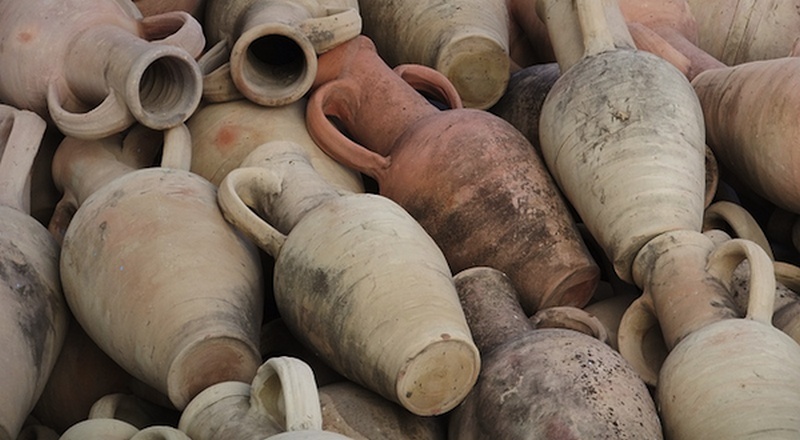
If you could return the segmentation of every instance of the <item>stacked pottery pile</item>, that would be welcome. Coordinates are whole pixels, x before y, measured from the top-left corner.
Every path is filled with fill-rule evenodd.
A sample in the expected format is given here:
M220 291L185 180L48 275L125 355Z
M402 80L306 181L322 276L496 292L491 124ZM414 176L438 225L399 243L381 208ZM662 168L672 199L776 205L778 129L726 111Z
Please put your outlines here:
M785 91L800 75L796 2L733 2L594 0L180 0L0 1L0 236L0 339L5 350L0 359L0 439L110 439L617 439L796 438L800 432L799 262L800 206L793 143L797 136L794 95Z

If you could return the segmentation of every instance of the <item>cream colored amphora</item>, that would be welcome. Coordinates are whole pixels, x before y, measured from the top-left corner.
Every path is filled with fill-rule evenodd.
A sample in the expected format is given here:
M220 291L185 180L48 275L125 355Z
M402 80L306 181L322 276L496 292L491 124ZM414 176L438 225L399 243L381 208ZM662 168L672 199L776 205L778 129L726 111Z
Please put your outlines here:
M0 361L0 440L16 440L28 415L43 391L67 333L68 311L62 292L58 271L59 246L43 225L29 215L30 200L28 196L31 167L45 131L45 121L29 111L24 111L0 104L0 345L4 348Z
M542 154L555 180L576 210L623 280L632 283L631 269L634 257L646 242L664 232L672 230L701 230L705 196L705 145L703 117L697 97L686 77L666 61L648 52L636 51L615 0L539 0L536 10L547 25L562 74L550 90L542 108L540 135Z
M796 416L800 408L800 346L786 334L771 325L775 298L775 280L771 259L759 246L749 240L737 239L716 243L708 236L694 231L676 231L664 234L648 243L636 260L635 277L645 293L626 312L620 324L619 335L619 351L636 367L642 377L656 388L656 396L667 438L752 438L763 432L770 438L795 438L800 430L800 419ZM734 269L745 259L750 263L750 289L746 315L741 317L731 299L731 282ZM661 330L664 345L659 348L647 343L647 334L657 326Z
M51 223L51 231L64 231L60 267L66 298L77 320L100 348L132 375L167 396L175 407L181 410L192 397L214 383L229 380L251 380L261 360L257 343L263 310L263 280L257 248L238 233L225 221L216 202L216 186L188 171L190 146L185 125L166 131L161 167L147 167L147 159L162 143L148 138L143 130L135 130L123 139L118 136L90 142L67 138L60 144L53 162L54 181L65 192Z
M213 46L200 60L204 73L204 96L210 101L222 101L242 96L260 105L277 106L288 104L298 100L310 89L317 71L317 55L360 34L362 24L357 0L208 0L206 6L204 28Z
M255 150L240 168L229 173L220 186L219 202L227 218L276 259L273 284L277 305L283 320L296 337L342 375L420 415L443 414L458 404L475 384L480 366L479 356L461 309L447 262L433 240L409 214L391 200L375 194L354 193L336 188L324 181L311 166L301 147L288 142L275 141Z

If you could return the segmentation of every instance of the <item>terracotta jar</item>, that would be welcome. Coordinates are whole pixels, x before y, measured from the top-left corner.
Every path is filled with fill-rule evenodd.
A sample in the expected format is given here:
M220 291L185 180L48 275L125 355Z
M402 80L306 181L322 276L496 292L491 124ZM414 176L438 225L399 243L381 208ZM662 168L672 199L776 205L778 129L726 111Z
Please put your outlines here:
M642 377L656 388L656 398L667 438L740 438L766 432L773 438L790 438L800 427L796 416L800 402L800 346L787 335L771 325L776 288L772 262L763 249L751 241L742 239L721 240L693 231L675 231L658 237L648 244L637 257L635 272L637 283L644 286L644 295L633 303L623 317L619 331L619 350L637 369ZM742 318L732 301L731 288L733 270L745 260L749 262L750 290L746 314ZM652 326L659 326L664 337L666 360L651 355L660 353L647 346L644 337ZM698 400L714 401L715 405L697 405Z
M447 436L446 415L435 417L423 417L412 414L400 406L350 381L346 380L326 385L318 390L321 404L323 429L345 435L355 440L367 440L379 438L389 440L445 440Z
M191 144L185 125L165 132L161 167L144 166L159 148L160 140L147 139L152 133L138 127L124 138L116 136L96 141L82 141L67 137L58 148L53 163L54 181L65 194L51 223L51 231L64 230L60 271L68 303L77 320L101 349L133 376L167 396L175 407L181 410L192 397L215 382L251 379L259 364L258 337L262 318L263 282L259 256L254 245L239 235L225 220L216 202L216 187L189 171Z
M568 208L546 168L532 146L519 131L501 118L482 110L460 108L460 101L452 84L437 71L420 65L404 65L392 70L379 57L371 41L363 35L321 56L319 74L307 108L308 131L320 147L338 161L375 179L381 194L397 202L419 222L442 249L453 272L479 264L495 267L507 273L521 293L524 308L530 315L540 308L555 305L584 305L590 298L598 280L599 270L584 245ZM415 88L450 106L450 110L440 110L423 97ZM347 137L328 118L339 119Z
M283 321L297 338L340 374L419 415L437 415L448 411L458 404L473 386L480 368L479 355L470 335L444 255L431 238L413 218L397 204L380 195L348 192L334 187L322 179L312 167L302 148L287 141L274 141L254 151L239 169L231 171L220 184L218 200L227 219L275 259L273 286L276 303Z
M251 440L274 439L348 439L343 436L322 431L322 421L319 397L310 367L301 361L288 357L269 358L258 370L251 384L233 381L219 383L208 388L196 396L182 413L178 427L194 440L230 439Z
M45 121L29 111L24 111L5 105L0 106L0 346L4 347L0 361L0 439L9 440L16 439L26 419L42 392L55 363L67 332L68 312L62 291L58 270L59 246L43 225L29 215L29 185L31 169L46 127Z
M212 46L199 62L203 65L205 98L215 101L235 98L235 90L248 99L261 105L278 106L296 101L308 92L316 75L318 55L358 35L362 31L358 0L207 0L204 27ZM223 95L218 90L226 90Z
M780 58L796 54L800 32L800 17L797 12L800 2L796 0L769 0L723 1L707 2L700 0L687 0L693 14L697 21L699 46L704 50L727 65L736 65L752 61Z
M537 9L548 27L562 75L552 88L543 105L540 123L540 139L543 156L556 182L613 264L620 278L632 284L631 267L636 254L651 239L669 230L701 230L705 195L705 144L703 116L697 97L685 76L663 59L643 51L633 50L633 43L624 26L618 6L614 0L595 1L575 0L539 0Z
M735 178L756 194L781 208L794 212L800 212L800 192L797 188L797 179L793 172L798 165L793 153L794 143L800 131L796 123L797 107L800 96L792 93L800 80L800 58L786 58L750 62L732 67L709 70L695 77L692 84L703 109L708 142L720 163Z
M283 140L293 142L307 153L312 165L328 182L337 187L354 192L364 192L364 186L360 174L338 163L322 151L311 138L306 127L305 111L307 100L302 98L290 104L274 107L270 107L258 105L248 100L239 99L234 101L207 104L200 107L186 123L192 137L192 158L191 171L204 177L217 186L229 172L241 166L242 161L254 150L271 141Z
M447 2L428 0L408 0L401 2L361 1L360 6L365 35L375 42L379 55L391 66L410 63L428 66L442 73L454 86L467 108L485 109L491 107L504 93L508 80L510 69L508 31L508 14L504 0L461 0L457 2Z
M464 270L454 277L468 321L481 351L483 364L480 378L472 392L450 416L449 439L562 439L566 438L617 439L624 438L661 439L661 426L654 403L645 384L622 356L593 335L605 336L605 330L597 320L579 309L568 307L558 307L541 310L529 321L520 307L513 287L504 273L491 268L480 267Z
M205 42L201 25L189 13L177 11L144 18L131 0L71 0L56 2L6 0L0 3L0 43L4 48L0 62L0 99L19 108L29 109L44 117L48 115L63 133L75 137L96 139L122 131L136 121L153 129L164 129L178 125L187 119L199 104L202 90L202 80L199 68L194 59L203 49Z

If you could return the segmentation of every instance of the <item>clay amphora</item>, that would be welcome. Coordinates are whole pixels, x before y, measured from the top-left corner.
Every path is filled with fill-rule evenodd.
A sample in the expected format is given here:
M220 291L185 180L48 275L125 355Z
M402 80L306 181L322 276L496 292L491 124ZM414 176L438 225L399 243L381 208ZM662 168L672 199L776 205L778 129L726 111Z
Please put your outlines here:
M797 160L792 153L800 130L796 123L797 108L800 97L791 92L796 88L800 80L800 58L786 58L751 62L728 68L709 70L697 76L692 82L703 109L708 141L721 165L755 193L781 208L794 212L800 212L800 192L797 188L797 179L793 171L798 165Z
M116 136L96 141L81 141L68 137L60 145L53 162L54 181L65 193L51 224L51 231L64 230L60 267L66 298L75 316L90 337L118 364L138 379L167 396L175 407L181 410L192 397L210 385L225 380L250 380L259 364L258 338L262 315L263 283L259 256L254 245L239 235L224 219L216 203L216 187L189 171L191 142L185 125L166 131L161 167L141 167L141 158L161 144L143 136L144 130L134 130L125 137Z
M58 270L59 248L57 243L42 224L29 215L29 189L31 169L46 127L46 122L33 113L0 104L0 344L3 348L0 364L0 440L15 440L25 421L43 390L62 346L67 330L68 310L63 296Z
M196 396L183 411L178 426L194 440L255 440L284 438L289 439L348 439L333 433L323 433L319 397L312 371L308 365L297 359L289 357L277 357L269 359L261 365L251 383L229 381L213 385ZM287 432L298 435L277 436Z
M364 186L360 174L339 164L319 148L307 132L305 116L306 100L300 99L292 103L275 107L260 106L249 101L240 99L235 101L208 104L200 107L186 123L192 136L192 158L191 171L207 179L217 186L229 171L239 167L244 159L255 149L271 141L280 140L290 141L303 148L308 155L314 168L324 178L334 186L354 192L364 192Z
M796 12L800 5L797 0L756 0L736 1L730 0L710 2L699 0L687 0L698 26L698 46L727 65L735 65L756 60L774 59L788 56L797 49L798 37L800 37L800 15Z
M220 185L219 202L227 218L275 259L274 295L281 317L295 336L340 374L419 415L436 415L446 412L459 403L472 387L480 369L479 354L471 338L444 255L424 229L399 205L380 195L344 191L326 183L311 166L301 147L282 141L255 150L242 167L229 173Z
M635 268L636 283L644 286L644 295L634 302L623 317L619 331L619 350L637 369L642 377L656 388L656 398L667 438L749 438L768 432L769 438L793 438L800 429L800 421L796 416L800 403L800 345L771 325L776 288L772 262L763 249L751 241L743 239L721 240L693 231L676 231L661 235L646 246L637 258ZM749 263L750 289L746 315L740 316L731 298L732 271L746 259ZM652 326L659 326L663 334L666 359L654 358L642 338Z
M468 321L481 351L483 364L480 378L474 389L461 405L454 410L450 418L449 438L454 439L622 439L661 439L661 427L654 403L645 384L622 356L603 342L590 335L602 331L602 325L581 310L570 307L559 307L541 310L535 317L544 312L552 317L556 311L564 314L580 326L586 325L596 329L588 334L568 328L543 328L555 325L545 317L539 324L526 318L516 298L516 292L506 276L493 268L480 267L464 270L454 277Z
M446 416L434 417L423 417L412 414L400 406L350 381L341 381L321 387L318 391L321 405L323 429L345 435L355 440L367 440L379 438L389 440L443 440L447 438Z
M379 55L392 67L402 64L420 64L433 68L446 76L456 89L466 107L484 109L491 107L504 93L508 81L510 68L508 34L508 14L504 0L463 0L455 1L409 0L401 2L387 2L379 0L360 1L365 35L375 42Z
M21 2L5 0L0 3L0 43L4 48L0 62L0 99L18 107L32 110L42 116L49 116L63 133L75 137L96 139L122 131L135 121L154 129L164 129L178 125L187 119L199 104L202 90L202 77L194 57L200 54L205 42L200 24L188 13L180 11L144 18L130 0L100 0L88 1L72 0L52 2L42 0Z
M548 27L562 73L545 100L540 123L540 139L543 156L556 182L614 265L616 271L623 280L632 282L631 269L634 257L646 242L668 230L701 230L705 182L704 170L705 142L701 109L694 91L684 75L663 59L647 52L633 50L633 44L623 25L619 25L620 13L615 1L559 0L539 0L537 9Z
M307 111L308 131L320 147L340 162L376 179L381 194L397 202L420 223L442 249L453 272L479 264L498 268L508 274L521 294L524 308L530 315L540 308L555 305L584 305L590 298L598 280L599 270L584 245L566 204L540 158L525 137L506 121L486 111L460 108L460 101L450 82L435 70L419 65L404 65L392 70L381 60L370 40L363 35L321 56L317 87L310 96ZM441 111L424 98L414 87L447 104L453 109ZM337 118L350 136L345 136L330 122L329 117Z
M545 63L526 67L512 74L505 95L488 111L499 116L509 122L523 134L540 153L541 151L539 136L539 122L544 102L550 90L560 76L560 69L556 63ZM717 191L719 180L719 173L717 161L712 150L706 145L705 150L705 190L704 207L711 204Z
M361 19L357 0L207 0L204 28L213 47L200 60L203 65L205 97L215 101L231 98L234 88L246 98L261 105L278 106L296 101L308 92L316 75L318 55L358 35L361 31ZM222 96L215 92L220 89L229 91Z

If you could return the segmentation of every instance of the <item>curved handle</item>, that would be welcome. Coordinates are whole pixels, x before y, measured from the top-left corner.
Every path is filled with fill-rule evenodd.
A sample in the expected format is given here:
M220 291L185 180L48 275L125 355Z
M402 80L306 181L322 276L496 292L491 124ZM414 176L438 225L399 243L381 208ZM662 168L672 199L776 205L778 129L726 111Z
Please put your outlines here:
M760 246L773 261L775 259L769 242L760 226L750 213L741 206L735 203L728 201L718 201L708 206L704 212L703 223L703 230L718 229L724 230L729 226L735 236L749 240Z
M110 89L106 98L96 108L84 113L74 113L64 109L56 83L51 83L48 88L47 99L48 110L51 118L62 133L75 138L91 140L103 138L122 131L129 127L135 122L135 118L128 108L124 99L115 89Z
M333 116L345 120L351 120L349 112L352 107L347 103L353 100L358 94L355 88L348 82L344 80L334 80L324 84L312 93L308 101L306 111L306 120L309 133L317 145L337 161L345 166L361 172L380 182L391 164L390 156L385 157L366 148L349 139L343 134L329 121L328 116Z
M281 181L264 168L249 167L236 169L230 172L221 182L218 191L218 202L225 218L230 223L273 257L277 258L287 237L261 218L249 208L256 205L258 200L264 193L280 193Z
M203 98L210 102L227 102L245 98L238 89L232 79L230 61L231 49L226 40L221 40L213 46L200 57L198 61L198 65L203 76Z
M618 330L618 345L620 354L627 360L645 383L652 386L657 386L658 376L662 365L668 353L666 346L660 336L660 327L653 308L652 298L649 293L644 293L630 305L623 315Z
M709 256L706 271L717 279L730 291L733 272L745 258L749 263L749 275L750 283L748 295L748 306L745 318L757 321L771 326L774 309L776 283L773 262L762 248L750 240L736 238L721 244L715 248Z
M395 67L393 70L398 75L415 90L425 93L438 100L448 105L450 109L458 109L463 108L463 103L457 90L450 80L442 73L430 67L418 64L403 64Z
M154 43L165 44L181 48L191 55L195 59L201 55L205 47L206 41L202 26L195 17L185 11L171 11L146 17L139 22L143 38Z
M322 430L322 423L321 406L313 372L308 364L296 358L282 356L268 359L258 370L252 384L250 401L251 409L257 411L261 414L267 414L280 425L283 431Z
M577 331L595 338L606 344L609 344L609 337L607 328L598 318L582 309L576 307L566 306L555 306L546 308L538 311L529 319L536 329L549 328L559 328Z
M189 171L191 165L192 143L191 134L185 122L164 131L164 143L161 163L160 166L164 168L169 168Z
M0 195L0 205L9 206L26 214L30 214L30 181L33 164L38 151L46 129L46 122L35 113L25 110L19 110L13 107L0 104L0 132L3 137L0 141Z
M323 53L361 34L362 26L362 19L358 10L354 8L329 8L326 12L326 16L317 18L310 18L298 24L298 29L304 34L311 44L317 54Z

